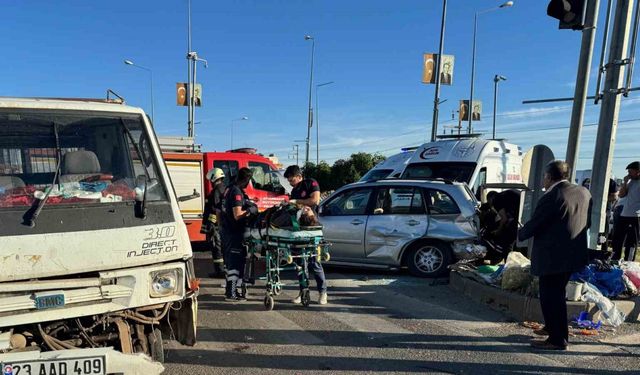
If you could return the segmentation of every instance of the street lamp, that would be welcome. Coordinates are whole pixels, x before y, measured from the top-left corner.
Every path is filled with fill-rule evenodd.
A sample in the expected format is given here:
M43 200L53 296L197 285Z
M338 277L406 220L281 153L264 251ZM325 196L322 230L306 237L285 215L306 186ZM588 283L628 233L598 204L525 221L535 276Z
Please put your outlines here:
M153 77L152 70L146 67L138 65L134 63L130 60L124 60L124 63L127 65L133 66L144 70L149 72L150 76L150 81L151 101L151 117L152 123L154 120L154 109L153 88Z
M313 80L314 53L315 49L315 39L309 35L304 36L305 41L311 40L312 42L311 56L310 75L309 89L308 106L308 124L306 141L305 162L305 166L309 161L309 157L310 135L310 131L313 124L312 94Z
M474 18L473 48L472 53L472 59L471 82L470 89L469 108L472 109L473 107L474 80L475 72L476 41L477 27L477 23L478 15L481 14L513 6L514 2L512 1L508 1L496 7L476 12ZM470 111L468 118L468 134L472 133L472 111Z
M440 39L439 49L437 62L436 67L436 72L435 93L433 114L432 127L431 138L431 142L434 142L436 139L439 116L440 92L441 74L442 60L444 44L445 25L446 19L447 0L443 0L443 6L441 26Z
M237 121L246 121L250 119L246 116L244 116L242 117L237 119L233 119L231 122L231 146L230 150L233 150L233 137L234 123Z
M498 83L501 81L505 81L508 79L504 76L495 74L494 79L494 91L493 122L493 135L492 139L496 139L496 122L497 102L497 93Z
M320 87L329 85L335 83L332 81L316 85L315 99L316 103L315 108L316 106L316 155L317 153L316 165L319 165L319 115L318 94L318 88Z

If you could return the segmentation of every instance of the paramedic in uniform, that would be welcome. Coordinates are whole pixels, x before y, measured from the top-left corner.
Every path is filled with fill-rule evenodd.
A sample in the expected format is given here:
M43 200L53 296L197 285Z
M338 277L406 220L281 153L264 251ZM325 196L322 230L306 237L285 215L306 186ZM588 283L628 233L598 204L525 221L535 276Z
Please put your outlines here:
M210 181L212 185L211 191L205 200L202 224L200 232L206 234L206 242L211 246L211 250L213 262L213 272L208 275L213 278L224 275L224 269L222 245L220 234L220 223L219 223L222 206L222 201L225 188L224 180L225 175L222 169L218 168L213 168L207 172L206 179Z
M236 301L244 298L244 296L238 296L237 290L242 281L246 260L246 249L244 245L244 234L247 223L247 218L251 215L256 215L258 212L257 206L251 203L244 190L248 185L252 177L252 171L247 168L241 168L234 183L225 190L222 207L223 214L222 227L222 240L227 271L225 295L227 300Z
M300 204L311 208L315 212L320 201L320 190L318 182L314 179L310 178L303 178L300 167L296 165L292 165L286 169L284 176L293 188L290 195L290 203L295 204ZM322 305L327 304L327 291L325 275L321 263L317 262L316 257L310 257L308 260L308 269L313 272L319 293L318 303ZM301 303L301 293L291 302L296 303Z

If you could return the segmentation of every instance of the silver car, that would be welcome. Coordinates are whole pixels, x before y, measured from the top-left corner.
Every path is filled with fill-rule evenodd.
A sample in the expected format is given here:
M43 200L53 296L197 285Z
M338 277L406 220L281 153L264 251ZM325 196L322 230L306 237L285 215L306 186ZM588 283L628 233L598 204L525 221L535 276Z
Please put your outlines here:
M421 277L437 277L448 273L447 266L457 259L482 256L483 247L477 244L478 234L477 201L466 185L461 183L444 181L403 180L392 179L367 182L359 182L342 187L322 202L319 208L319 218L324 228L324 238L332 244L330 264L342 265L392 268L407 267L412 274Z

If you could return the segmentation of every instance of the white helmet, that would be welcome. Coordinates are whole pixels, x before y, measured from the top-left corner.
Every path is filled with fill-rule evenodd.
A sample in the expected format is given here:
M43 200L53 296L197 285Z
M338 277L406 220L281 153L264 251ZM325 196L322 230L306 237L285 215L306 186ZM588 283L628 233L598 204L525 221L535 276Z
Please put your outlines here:
M206 178L212 182L214 182L219 179L225 177L225 175L222 169L218 168L214 168L210 170L206 173Z

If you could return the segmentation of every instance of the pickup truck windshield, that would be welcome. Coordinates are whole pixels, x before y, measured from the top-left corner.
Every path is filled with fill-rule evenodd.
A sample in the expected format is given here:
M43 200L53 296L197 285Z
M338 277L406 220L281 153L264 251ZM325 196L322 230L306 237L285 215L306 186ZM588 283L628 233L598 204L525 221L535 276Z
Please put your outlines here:
M86 205L133 201L136 196L136 188L143 189L148 186L147 201L167 201L166 189L158 179L157 162L150 151L148 136L144 130L141 115L82 114L76 111L72 113L67 111L3 110L0 114L0 210L7 208L31 206L49 191L47 205ZM149 173L148 180L145 171L145 165ZM58 165L58 176L54 179ZM61 158L58 162L58 150ZM127 128L131 135L127 135ZM56 129L58 138L56 142Z
M427 162L425 163L415 163L409 164L403 173L402 178L409 179L444 179L453 181L469 183L474 171L476 167L476 163L470 162Z

